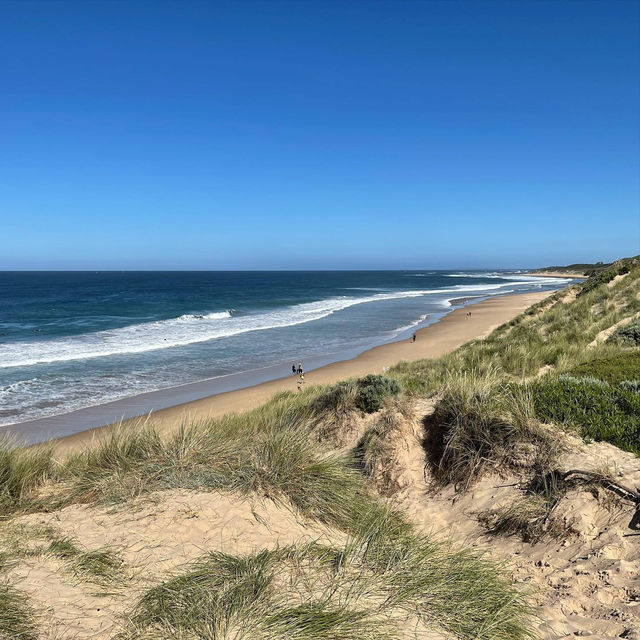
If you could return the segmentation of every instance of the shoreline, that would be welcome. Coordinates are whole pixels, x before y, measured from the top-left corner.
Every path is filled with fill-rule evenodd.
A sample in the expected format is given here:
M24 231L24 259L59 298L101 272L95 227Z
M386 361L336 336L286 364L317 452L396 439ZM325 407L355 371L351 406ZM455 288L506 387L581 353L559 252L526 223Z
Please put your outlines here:
M484 338L500 325L507 322L530 306L555 293L555 291L543 291L498 296L452 311L435 323L416 331L416 342L405 339L373 347L352 358L335 362L305 371L306 384L331 384L343 379L362 376L371 373L383 373L383 370L400 362L437 357L454 350L470 340ZM161 431L167 431L186 421L217 417L256 408L281 391L296 391L298 384L298 376L289 375L233 390L219 393L149 412L145 412L120 422L126 425L147 418ZM57 453L68 453L80 450L120 423L116 422L51 439ZM472 316L466 316L470 308Z
M521 275L541 277L563 278L578 279L585 279L588 277L582 273L576 272L564 272L544 271L539 272L528 272Z

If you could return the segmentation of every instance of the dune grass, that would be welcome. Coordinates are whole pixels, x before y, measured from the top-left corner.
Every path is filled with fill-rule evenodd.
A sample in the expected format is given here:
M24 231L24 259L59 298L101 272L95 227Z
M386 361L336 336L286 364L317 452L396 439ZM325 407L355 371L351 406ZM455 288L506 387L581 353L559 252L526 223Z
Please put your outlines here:
M603 344L593 348L588 346L599 332L640 311L640 264L630 263L628 276L610 287L601 282L597 287L589 286L586 293L575 299L575 294L583 291L590 279L567 290L560 291L530 308L524 313L498 328L488 338L469 342L453 352L440 358L420 360L394 366L387 374L400 380L405 389L419 395L428 395L437 392L452 373L474 370L481 373L497 369L503 378L518 381L535 376L543 367L553 367L555 371L563 373L578 365L600 357L609 357L620 353L620 346L615 344Z
M37 640L37 634L34 614L28 604L26 597L7 582L0 579L0 637L3 640Z
M501 383L497 371L482 372L469 371L459 375L450 375L442 390L433 414L429 419L426 444L428 456L434 477L443 484L454 484L464 491L488 467L500 466L504 468L518 464L536 468L549 468L558 452L558 445L549 431L540 424L536 417L532 394L527 386Z
M108 547L104 547L93 550L83 550L75 540L69 537L54 538L47 548L43 550L43 555L51 555L64 561L73 575L77 578L98 584L107 585L115 585L123 580L123 561L119 553Z
M9 513L15 505L20 504L29 493L40 486L51 476L54 465L51 447L46 445L27 448L18 445L10 439L0 437L0 520Z
M517 640L531 637L526 622L531 611L522 593L507 584L494 564L473 553L458 551L415 533L410 526L385 513L367 513L367 525L340 550L314 543L267 550L243 558L213 552L145 593L133 608L125 638L188 637L219 639L271 639L276 640L329 638L339 640L401 638L404 628L440 629L455 633L456 637L495 640Z

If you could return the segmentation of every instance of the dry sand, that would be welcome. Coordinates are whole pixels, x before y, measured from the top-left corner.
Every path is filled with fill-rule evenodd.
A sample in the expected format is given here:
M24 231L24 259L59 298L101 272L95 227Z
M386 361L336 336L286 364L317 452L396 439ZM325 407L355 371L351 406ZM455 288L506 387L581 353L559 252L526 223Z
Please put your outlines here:
M355 358L331 364L306 373L305 385L334 383L342 379L374 373L383 373L384 369L402 361L410 361L423 358L435 358L455 349L470 340L485 337L496 328L551 294L547 291L501 296L455 310L440 321L416 332L416 341L407 340L385 344L366 351ZM298 377L294 375L238 390L219 394L151 413L152 422L160 429L170 429L185 421L217 416L259 407L278 391L298 389ZM76 451L84 447L111 425L81 432L55 441L59 452Z

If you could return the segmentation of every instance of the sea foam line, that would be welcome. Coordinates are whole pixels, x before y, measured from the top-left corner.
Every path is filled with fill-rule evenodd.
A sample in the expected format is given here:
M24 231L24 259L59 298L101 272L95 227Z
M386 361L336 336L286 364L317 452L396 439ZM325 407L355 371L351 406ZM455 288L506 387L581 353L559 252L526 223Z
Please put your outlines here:
M412 290L376 294L372 296L331 298L297 305L265 313L241 315L236 316L227 311L204 314L186 314L176 318L133 325L126 327L50 340L0 344L0 368L8 368L130 354L135 354L204 342L249 332L288 327L315 321L352 306L366 303L436 294L461 293L475 291L493 291L516 284L511 282L502 284L478 285L459 285L446 289Z

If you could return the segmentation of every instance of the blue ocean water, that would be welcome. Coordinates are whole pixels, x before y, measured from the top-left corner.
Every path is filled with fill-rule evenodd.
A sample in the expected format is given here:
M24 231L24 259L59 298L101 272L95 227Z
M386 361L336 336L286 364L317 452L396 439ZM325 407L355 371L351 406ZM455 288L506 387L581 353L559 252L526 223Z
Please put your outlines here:
M396 271L333 271L325 272L0 272L0 426L62 413L145 392L282 363L284 375L292 363L319 356L331 356L337 360L375 345L408 335L416 328L436 321L451 309L451 301L472 296L477 299L516 292L558 289L570 280L524 276L516 272Z

